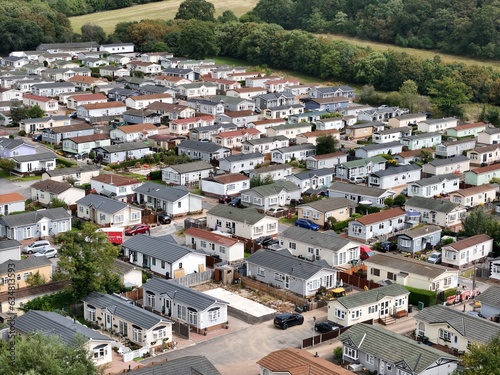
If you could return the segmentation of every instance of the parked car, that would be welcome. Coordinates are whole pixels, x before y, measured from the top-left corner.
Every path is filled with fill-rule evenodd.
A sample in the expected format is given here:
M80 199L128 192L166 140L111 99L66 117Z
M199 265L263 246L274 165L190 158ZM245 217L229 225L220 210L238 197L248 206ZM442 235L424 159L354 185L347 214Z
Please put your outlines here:
M274 216L278 214L286 211L286 209L282 207L278 207L276 208L272 208L267 211L267 214Z
M233 198L229 204L230 206L235 207L242 208L244 207L241 202L241 198L239 197L235 197L237 198Z
M302 315L298 314L287 313L283 313L278 315L274 318L274 326L282 329L285 330L289 327L296 325L302 325L304 321L304 317Z
M264 241L268 241L273 239L273 237L271 236L262 236L264 237L260 237L255 240L255 243L259 245L262 245Z
M38 257L40 257L44 256L48 258L53 258L57 257L57 249L50 247L52 248L45 248L39 251L32 256Z
M442 254L439 252L434 252L428 257L427 262L434 264L438 264L441 263L442 259Z
M379 244L378 250L381 252L397 251L398 249L397 244L389 241L384 241Z
M232 197L228 195L221 195L218 200L220 204L221 203L224 204L228 203L232 201Z
M365 178L358 176L352 176L347 180L351 183L356 184L360 184L365 182Z
M308 219L300 218L296 220L295 225L300 227L317 231L319 230L319 225L315 223Z
M169 214L165 213L161 213L157 215L157 219L160 224L170 224L172 220L172 218Z
M32 137L32 141L39 142L42 140L42 134L38 134Z
M130 236L131 236L143 233L149 233L150 229L149 225L145 224L137 224L130 228L125 231L125 235Z
M327 321L323 322L317 323L315 325L315 330L321 333L325 333L338 330L340 329L340 326L337 324L333 322Z
M272 238L262 241L261 245L264 247L268 247L277 244L279 244L279 240L277 239Z
M38 240L28 245L23 248L23 253L28 254L36 253L37 252L41 250L52 246L48 240Z

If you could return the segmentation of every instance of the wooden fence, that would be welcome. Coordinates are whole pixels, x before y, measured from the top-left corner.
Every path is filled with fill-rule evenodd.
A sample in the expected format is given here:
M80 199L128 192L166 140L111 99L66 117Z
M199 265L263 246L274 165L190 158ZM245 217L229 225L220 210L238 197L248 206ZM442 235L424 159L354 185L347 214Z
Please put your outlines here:
M210 281L214 279L214 271L212 270L206 270L208 271L199 272L191 274L186 275L181 277L172 279L175 282L181 285L188 287L197 285Z
M313 336L302 340L302 349L307 348L313 346L313 340L315 345L317 345L327 341L335 339L344 332L348 330L351 326L346 326L348 327L343 327L338 330L329 332L323 334L319 333ZM362 322L363 323L373 325L373 319Z
M366 286L369 289L374 289L380 287L381 285L363 278L343 272L339 272L338 271L337 276L339 280L342 280L343 284L347 284L360 289L365 289Z

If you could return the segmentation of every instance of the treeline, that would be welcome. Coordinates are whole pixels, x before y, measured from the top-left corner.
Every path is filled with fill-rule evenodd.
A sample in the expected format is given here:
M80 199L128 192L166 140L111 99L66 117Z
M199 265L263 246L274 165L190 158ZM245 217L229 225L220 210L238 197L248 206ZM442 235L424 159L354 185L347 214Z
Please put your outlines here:
M47 3L40 1L6 0L0 0L0 53L5 54L15 50L31 50L41 43L45 43L66 42L78 40L79 36L73 33L70 22L65 15L52 9Z
M163 1L161 0L46 0L50 7L58 12L62 13L69 17L87 14L97 12L117 9L129 7L138 4L146 4L152 2Z
M307 0L260 0L256 7L247 16L256 20L278 24L287 29L301 29L312 32L336 33L409 47L428 49L437 49L450 53L492 59L500 58L500 0Z

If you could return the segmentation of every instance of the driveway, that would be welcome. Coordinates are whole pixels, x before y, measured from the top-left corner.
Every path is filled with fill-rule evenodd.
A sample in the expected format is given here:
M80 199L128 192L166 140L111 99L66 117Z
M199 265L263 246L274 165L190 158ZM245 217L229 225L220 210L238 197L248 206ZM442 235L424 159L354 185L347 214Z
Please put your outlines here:
M22 195L26 199L31 198L31 189L28 187L32 184L37 181L25 181L13 182L4 178L0 179L0 190L1 194L6 194L10 193L17 192Z

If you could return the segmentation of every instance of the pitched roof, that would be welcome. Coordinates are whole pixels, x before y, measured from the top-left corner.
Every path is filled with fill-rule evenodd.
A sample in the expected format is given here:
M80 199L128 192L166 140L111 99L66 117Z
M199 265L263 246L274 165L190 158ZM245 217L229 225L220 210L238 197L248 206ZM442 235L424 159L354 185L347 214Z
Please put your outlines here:
M161 294L166 293L172 300L174 297L176 302L180 302L187 306L195 309L199 312L207 309L215 303L227 304L229 303L206 294L182 285L176 282L172 279L168 280L157 277L153 277L146 282L143 286L144 290L148 290L157 294Z
M407 232L397 236L400 237L406 237L414 239L417 238L434 233L438 232L442 232L442 228L438 226L432 225L426 225L418 227L412 228Z
M345 162L341 163L341 165L346 168L358 168L358 167L367 165L371 163L373 164L380 163L386 163L387 161L386 159L380 156L374 156L372 157Z
M78 173L95 172L96 172L100 169L95 165L80 165L77 167L70 167L57 169L44 172L50 177L64 176Z
M487 173L492 171L496 171L500 169L500 164L492 164L484 167L476 168L466 172L471 172L475 174L480 174ZM500 131L500 128L499 129Z
M253 207L245 208L242 209L223 204L219 204L211 208L207 213L207 215L213 215L213 216L226 218L238 222L244 222L252 225L255 224L264 218L270 218L270 217L260 213Z
M222 375L205 356L187 356L176 359L170 359L166 362L151 366L144 367L128 372L131 375L165 375L169 374L184 375L191 375L195 374L208 375Z
M367 353L388 363L393 364L406 364L413 373L420 374L431 366L440 359L445 358L449 361L453 361L458 362L459 359L451 355L415 341L404 336L390 331L381 327L360 323L352 326L338 337L345 344L353 346L363 353Z
M412 182L411 184L415 184L421 186L428 186L441 183L442 182L446 180L459 180L460 176L453 173L448 174L438 175L437 175Z
M496 187L490 184L484 184L486 185L472 186L470 187L465 189L461 189L457 191L450 193L451 194L456 195L460 195L464 197L480 193L491 191L496 191Z
M5 274L9 273L9 269L15 269L15 272L43 267L48 266L52 267L52 263L48 258L44 257L38 257L32 256L25 259L17 260L13 260L11 259L0 264L0 274Z
M230 174L216 175L212 177L212 180L224 184L232 183L236 182L249 180L249 177L248 177L241 173L234 173Z
M78 124L67 125L59 127L47 129L44 129L44 132L49 132L57 134L60 133L65 133L75 131L88 130L93 129L93 126L89 124L85 123L76 123Z
M345 193L355 194L364 196L375 197L379 197L385 194L388 190L371 187L364 186L360 185L341 182L334 182L329 188L329 190Z
M153 237L141 234L132 237L124 242L122 246L123 247L149 256L171 264L181 259L192 252L191 250L185 247L157 237Z
M309 170L292 175L297 179L302 180L308 180L316 176L328 176L328 175L332 176L335 172L331 169L327 168L319 168L321 169Z
M44 180L38 181L34 183L30 186L32 189L40 190L45 192L52 193L57 195L62 193L66 191L71 188L72 188L72 185L66 182L61 182L53 180L47 179L49 180Z
M96 103L87 104L83 104L80 106L87 110L103 109L110 108L117 108L126 107L126 106L123 102L119 101L112 101L114 102Z
M1 146L5 149L7 149L11 150L23 145L26 145L33 148L33 146L25 142L21 139L17 138L12 139L8 138L1 138L0 141Z
M257 364L273 373L296 375L352 375L352 372L337 365L325 359L315 356L307 351L294 348L289 348L285 349L281 349L270 353L258 361Z
M367 151L380 150L385 150L392 147L401 147L402 149L403 145L398 141L392 141L394 142L380 143L376 143L370 144L362 147L360 148Z
M478 296L475 299L479 301L484 304L490 305L495 307L500 308L500 286L496 285L490 285L487 289Z
M486 126L486 124L482 122L478 122L476 123L472 123L461 125L459 125L453 128L457 131L482 127Z
M116 174L115 174L109 173L111 174L102 174L91 178L91 181L94 181L103 183L115 186L125 186L129 185L140 184L141 182L140 180Z
M182 164L172 165L168 167L179 173L187 173L189 172L202 170L213 169L212 165L204 161L193 161L195 162L191 162Z
M140 132L145 132L158 129L154 124L148 123L141 123L143 124L138 124L122 126L116 129L128 134Z
M459 155L454 157L443 159L434 159L433 161L429 162L429 164L436 167L439 166L447 165L462 162L469 161L471 160L467 157L463 155Z
M252 192L263 197L275 195L279 193L284 190L288 192L296 191L300 191L300 188L293 183L287 180L279 180L271 184L263 185L241 191L242 194Z
M42 218L46 217L52 220L61 220L71 218L71 214L69 214L63 207L57 207L59 208L54 208L38 211L27 212L14 215L10 215L4 216L0 218L0 222L11 228L14 227L32 224L39 222Z
M101 146L97 147L97 149L101 149L109 153L125 152L128 151L141 149L148 148L149 150L150 145L143 142L126 142L128 143L124 143L115 145L105 146Z
M184 186L170 186L162 185L155 183L151 182L147 182L142 185L134 189L134 192L144 194L152 197L170 202L175 202L184 197L190 194L189 190Z
M128 206L126 203L109 198L100 195L94 194L89 194L75 202L79 205L86 206L90 207L91 206L98 210L102 212L113 214L120 211Z
M329 211L338 209L346 207L356 207L357 205L356 203L346 198L340 197L330 197L332 198L322 199L308 203L297 206L297 208L305 208L309 207L318 211L325 213Z
M391 166L384 170L380 170L371 174L372 175L380 177L396 175L403 173L421 170L420 166L419 166L415 164L410 164L406 165L401 165Z
M247 134L253 135L257 135L260 134L260 130L259 132L256 128L250 128L246 129L236 130L233 131L221 132L216 135L216 137L224 138L228 138L241 137Z
M445 246L444 247L453 249L458 251L463 250L475 245L479 245L480 244L488 241L492 241L491 237L485 234L480 234L449 244Z
M403 295L407 295L410 293L403 285L397 284L389 284L391 285L384 286L369 290L358 293L354 293L346 296L337 298L336 300L347 309L350 309L367 305L375 303L388 296L393 297L397 297Z
M0 204L12 203L13 202L25 201L25 198L20 194L16 192L12 192L14 193L9 193L0 195Z
M278 236L287 240L291 240L300 242L327 250L337 251L350 244L354 247L361 245L353 241L339 237L334 231L316 232L311 231L311 230L299 227L290 226Z
M72 99L78 102L79 101L86 101L91 100L89 101L96 100L103 100L107 101L107 97L103 94L101 93L91 94L87 94L83 93L85 94L79 94L73 95L67 98L74 98Z
M182 148L195 149L202 152L216 152L219 150L223 148L227 149L227 148L216 144L212 142L202 142L190 140L183 140L178 146L178 148Z
M430 210L439 212L448 213L460 206L447 200L438 200L434 199L415 196L411 198L406 202L405 207L414 207L422 209Z
M11 249L15 248L19 248L21 245L17 240L5 239L1 240L0 241L0 251L3 250Z
M103 309L107 309L115 316L123 319L144 329L150 329L159 323L171 324L172 322L155 314L130 303L122 298L97 292L92 292L90 295L83 299L83 301L97 308Z
M229 155L223 159L229 162L237 162L245 160L257 159L264 159L264 155L263 154L259 152L254 152L256 153L240 154Z
M449 270L446 267L421 261L416 259L403 257L398 255L378 253L363 262L369 266L378 265L391 268L399 272L415 274L433 278L438 277ZM450 269L450 271L458 271Z
M461 335L470 341L485 344L494 337L500 335L500 325L496 323L477 316L474 316L453 308L441 305L433 305L425 308L417 313L414 317L417 321L422 321L431 324L445 324L454 329Z
M325 267L324 261L316 261L312 262L307 260L297 258L292 256L288 250L272 251L262 249L256 252L255 252L246 259L246 262L264 267L271 270L304 280L308 279L315 275L323 269L327 269L334 270L329 267Z
M77 144L87 143L92 142L109 139L109 135L105 134L92 134L90 135L80 136L69 138L68 140Z
M37 332L42 332L48 335L52 335L53 334L61 337L62 341L67 345L72 346L75 344L75 335L82 335L88 340L94 340L114 342L115 340L83 325L74 319L73 318L65 317L55 312L34 310L29 310L28 312L16 318L16 329L26 334Z
M197 228L191 227L185 230L185 234L191 235L191 236L205 239L211 242L219 244L225 246L232 246L240 241L236 239L231 237L218 234L210 231Z
M342 151L338 151L338 152L329 153L320 155L311 156L308 158L316 159L314 160L319 160L331 158L346 156L347 158L347 154L346 153Z
M442 134L438 132L430 132L428 133L424 133L408 136L403 137L402 139L413 140L423 139L430 138L437 136L439 136L441 139Z
M57 157L54 153L50 152L45 152L41 153L29 155L17 156L12 157L12 159L20 163L24 162L37 161L35 160L42 161L53 160L57 158Z
M404 210L398 207L397 208L393 208L364 216L355 220L356 221L364 225L369 225L383 221L400 216L404 216L406 214Z

